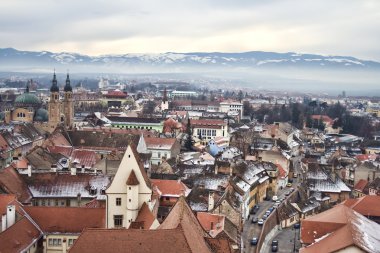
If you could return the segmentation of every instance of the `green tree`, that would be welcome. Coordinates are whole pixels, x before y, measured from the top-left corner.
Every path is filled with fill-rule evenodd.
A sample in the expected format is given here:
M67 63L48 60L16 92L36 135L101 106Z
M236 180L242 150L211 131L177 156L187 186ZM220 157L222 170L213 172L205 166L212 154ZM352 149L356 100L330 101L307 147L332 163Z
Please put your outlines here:
M191 125L190 118L188 118L187 127L187 135L185 143L185 148L188 150L193 150L193 147L194 141L192 137L192 129Z

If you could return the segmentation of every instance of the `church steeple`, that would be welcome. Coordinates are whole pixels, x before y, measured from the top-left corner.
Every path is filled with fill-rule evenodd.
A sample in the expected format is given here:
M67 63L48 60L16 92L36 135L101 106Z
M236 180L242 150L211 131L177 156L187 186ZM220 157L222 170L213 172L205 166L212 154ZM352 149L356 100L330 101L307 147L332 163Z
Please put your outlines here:
M70 82L69 73L67 73L66 83L64 89L65 92L72 92L72 88Z
M25 93L29 93L29 82L26 87Z
M166 85L164 89L163 97L162 101L165 102L167 102L168 101L167 96L167 94Z
M54 71L53 79L52 81L52 85L50 89L51 92L59 92L59 88L57 84L57 82L55 70Z

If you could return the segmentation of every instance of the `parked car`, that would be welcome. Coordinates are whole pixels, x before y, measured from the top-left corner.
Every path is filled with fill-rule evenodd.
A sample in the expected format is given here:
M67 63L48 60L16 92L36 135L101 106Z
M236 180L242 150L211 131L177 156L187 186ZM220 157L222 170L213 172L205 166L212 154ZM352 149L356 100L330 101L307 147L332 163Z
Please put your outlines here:
M262 217L263 220L266 220L268 217L265 213Z
M272 208L271 206L268 210L270 213L273 212L274 208L275 209L274 205Z
M252 219L252 223L257 223L258 222L258 218L257 217L253 217Z
M250 245L257 245L258 241L258 238L256 237L254 237L252 238L250 243L252 244Z
M290 191L286 191L288 192L285 192L285 196L289 196L291 192Z
M270 210L267 210L265 213L266 216L269 216L271 212Z
M293 183L293 179L288 179L288 183Z
M262 226L264 224L264 220L263 219L259 219L258 221L258 225Z
M288 184L285 186L290 187L292 186L292 183L286 183Z
M274 195L272 198L272 199L274 202L278 200L278 196Z
M295 225L294 223L294 229L299 229L300 227L300 223L296 223Z
M293 175L293 178L297 178L298 176L297 172L296 174L295 172Z
M277 252L278 250L278 240L273 240L271 245L272 249L272 252Z

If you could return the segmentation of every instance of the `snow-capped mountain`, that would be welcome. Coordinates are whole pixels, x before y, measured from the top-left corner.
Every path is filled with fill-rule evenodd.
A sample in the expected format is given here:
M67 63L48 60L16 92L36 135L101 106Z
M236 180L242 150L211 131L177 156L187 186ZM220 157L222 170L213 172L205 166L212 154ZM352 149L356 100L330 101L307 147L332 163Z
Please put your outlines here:
M54 53L46 51L39 52L25 51L21 51L11 48L0 49L0 71L18 71L52 69L52 68L63 69L69 68L78 71L110 71L114 72L119 71L123 72L164 71L188 71L227 68L233 69L279 67L313 68L324 69L336 68L353 69L380 69L380 63L378 62L361 60L353 57L339 56L327 56L308 54L286 53L261 52L257 51L238 53L172 53L172 52L157 54L134 54L90 56L74 53Z

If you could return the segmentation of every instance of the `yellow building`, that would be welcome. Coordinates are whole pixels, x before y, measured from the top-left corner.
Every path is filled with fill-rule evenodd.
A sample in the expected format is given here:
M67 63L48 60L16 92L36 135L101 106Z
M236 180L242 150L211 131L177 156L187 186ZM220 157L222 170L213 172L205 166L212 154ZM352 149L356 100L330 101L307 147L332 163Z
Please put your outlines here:
M17 97L14 102L14 107L5 109L4 120L5 118L5 123L9 123L14 121L21 122L28 122L33 123L31 122L38 121L43 122L48 120L47 111L41 107L42 103L40 99L35 95L29 92L29 84L28 84L25 92Z

